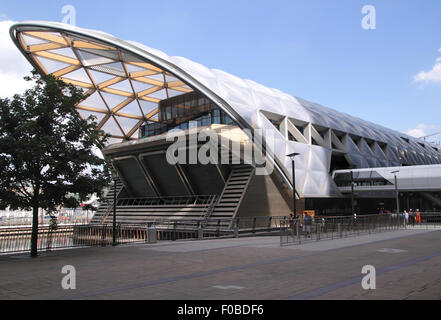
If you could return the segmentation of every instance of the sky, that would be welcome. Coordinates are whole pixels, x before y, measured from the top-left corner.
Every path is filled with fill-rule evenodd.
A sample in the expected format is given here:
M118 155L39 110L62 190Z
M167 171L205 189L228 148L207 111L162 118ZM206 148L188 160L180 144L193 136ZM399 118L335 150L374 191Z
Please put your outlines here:
M245 79L250 79L262 84L381 125L418 137L441 131L441 0L402 1L396 0L321 0L283 1L237 0L137 1L133 0L115 1L54 0L50 1L2 0L0 7L0 97L6 97L23 91L29 85L21 79L32 69L15 47L9 37L8 28L14 22L28 20L62 21L67 15L61 11L66 4L75 7L76 26L104 31L124 40L133 40L172 55L183 56L211 68L220 69ZM361 12L367 4L376 11L374 20L372 10ZM439 142L441 135L431 138ZM366 22L372 28L366 30Z

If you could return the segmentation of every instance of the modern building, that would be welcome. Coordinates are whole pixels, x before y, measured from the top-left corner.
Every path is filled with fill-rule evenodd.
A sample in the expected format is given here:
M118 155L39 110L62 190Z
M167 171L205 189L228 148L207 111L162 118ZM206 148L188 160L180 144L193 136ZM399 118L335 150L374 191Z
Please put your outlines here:
M324 213L342 212L348 208L348 193L339 186L341 174L334 174L336 170L441 164L441 149L435 145L308 101L216 69L211 69L182 57L171 56L133 41L124 41L102 32L53 22L22 22L11 27L11 37L21 52L37 70L82 88L89 96L77 106L80 117L96 116L99 129L111 135L111 143L101 151L111 159L120 179L116 191L118 195L118 219L125 222L143 221L163 217L167 218L188 217L204 220L251 216L274 216L287 215L292 208L293 192L292 161L288 154L299 153L295 160L295 190L298 200L297 210L312 209ZM208 158L224 159L224 161L171 162L167 155L175 142L170 136L174 129L180 129L175 138L185 141L186 161L195 153L205 152L208 144L212 147ZM221 143L215 144L211 138L193 141L192 135L207 134L208 129ZM111 211L104 209L96 215L96 221L108 218ZM393 206L394 192L381 196ZM247 158L244 150L253 150L257 157ZM384 176L385 182L394 183L390 176Z

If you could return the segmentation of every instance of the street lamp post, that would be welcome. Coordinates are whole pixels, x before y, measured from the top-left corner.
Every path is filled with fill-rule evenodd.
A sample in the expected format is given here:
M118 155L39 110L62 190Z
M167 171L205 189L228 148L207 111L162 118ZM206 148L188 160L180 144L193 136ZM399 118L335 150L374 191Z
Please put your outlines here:
M292 153L288 155L287 156L291 158L292 164L292 173L293 185L292 183L293 189L293 216L295 220L297 218L296 209L296 200L295 181L295 156L299 155L299 153Z
M396 207L397 213L398 215L400 210L399 207L399 197L397 181L397 176L396 174L401 171L397 170L395 170L395 171L390 172L394 174L395 189L396 197Z
M118 175L116 173L112 172L112 179L114 183L113 186L114 191L113 200L113 217L112 234L113 236L112 241L112 245L114 246L118 245L116 243L116 183L118 179Z
M350 172L351 182L351 202L352 214L353 216L355 212L354 209L354 184L353 175L353 171Z

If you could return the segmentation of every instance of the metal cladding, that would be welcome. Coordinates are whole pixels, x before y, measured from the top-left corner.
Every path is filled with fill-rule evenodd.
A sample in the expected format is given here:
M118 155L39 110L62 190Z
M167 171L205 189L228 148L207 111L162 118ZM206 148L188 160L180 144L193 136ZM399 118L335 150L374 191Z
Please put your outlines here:
M222 109L243 129L262 129L274 133L275 143L267 146L267 152L285 181L290 185L291 159L285 155L295 152L301 153L296 159L296 191L300 197L329 197L341 195L330 175L335 157L343 159L349 167L362 168L441 163L441 151L436 147L423 141L383 127L264 86L253 81L242 79L217 69L211 69L182 57L172 56L132 41L123 41L103 32L57 23L36 21L19 23L11 27L11 36L19 49L39 71L55 75L63 80L82 87L92 96L77 107L81 116L98 115L99 128L111 134L118 142L136 139L136 131L144 121L157 119L157 104L160 100L194 90L203 94Z

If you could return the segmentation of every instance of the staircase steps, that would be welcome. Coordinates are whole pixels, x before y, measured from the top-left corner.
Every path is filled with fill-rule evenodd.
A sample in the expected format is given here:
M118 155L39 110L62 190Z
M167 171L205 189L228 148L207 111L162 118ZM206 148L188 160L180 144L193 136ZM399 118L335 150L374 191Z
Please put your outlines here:
M224 189L209 218L207 222L207 227L219 227L226 228L230 227L232 221L235 217L254 173L254 167L243 164L239 164L237 165L231 165L232 169L229 177L226 182ZM221 221L219 226L217 219L225 219L225 221Z
M114 194L114 186L112 185L107 192L105 197L105 201L101 202L99 207L98 209L92 218L90 223L99 223L97 224L103 223L110 210L112 210L113 206ZM120 180L116 180L116 190L117 198L123 188L123 184Z

